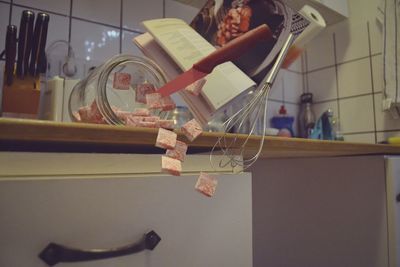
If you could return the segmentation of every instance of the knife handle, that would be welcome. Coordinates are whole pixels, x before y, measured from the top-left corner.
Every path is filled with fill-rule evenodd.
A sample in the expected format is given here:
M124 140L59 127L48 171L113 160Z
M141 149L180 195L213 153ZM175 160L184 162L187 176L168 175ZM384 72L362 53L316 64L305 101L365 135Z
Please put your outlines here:
M6 38L5 51L5 60L6 58L5 67L5 71L6 83L9 87L11 85L13 81L14 69L16 53L17 37L17 27L14 25L8 25L7 28Z
M272 33L270 29L266 24L263 24L247 32L241 36L228 43L224 46L218 49L209 55L199 61L193 65L193 68L202 72L207 73L211 73L216 66L225 62L233 60L239 57L243 54L247 52L250 48L260 41L265 40L270 40L272 37Z
M29 71L32 76L36 76L41 72L45 71L45 49L49 19L49 15L45 13L38 13L35 24L34 32L32 49L30 61Z
M18 42L18 52L17 67L16 72L18 77L21 78L28 73L29 57L31 49L33 30L34 15L33 11L29 10L24 10L21 16L19 33Z

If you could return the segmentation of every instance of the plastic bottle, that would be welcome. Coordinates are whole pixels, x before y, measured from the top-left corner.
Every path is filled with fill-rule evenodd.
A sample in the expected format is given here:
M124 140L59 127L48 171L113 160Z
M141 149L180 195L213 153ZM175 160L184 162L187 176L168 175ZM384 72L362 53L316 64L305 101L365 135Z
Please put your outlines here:
M305 138L309 138L312 130L314 128L315 122L315 115L312 109L312 97L313 97L312 93L305 93L300 96L301 100L300 109L298 117L298 121L299 137Z

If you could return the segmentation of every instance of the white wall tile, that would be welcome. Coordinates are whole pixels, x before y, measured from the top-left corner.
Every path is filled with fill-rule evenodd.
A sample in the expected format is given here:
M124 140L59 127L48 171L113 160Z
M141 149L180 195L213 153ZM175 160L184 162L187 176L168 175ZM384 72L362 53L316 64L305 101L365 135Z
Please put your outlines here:
M308 71L313 70L320 68L334 65L335 61L334 57L333 38L332 31L326 30L321 33L307 45L307 65Z
M340 114L340 124L342 132L344 133L365 132L374 131L374 115L372 107L372 103L373 99L371 94L366 96L363 96L339 100Z
M369 55L368 39L367 30L367 25L366 21L358 23L349 23L349 21L345 21L340 23L333 26L333 30L335 34L336 40L336 60L338 63L367 56Z
M139 1L125 0L123 3L123 27L133 30L144 31L143 25L142 27L141 23L142 21L151 19L162 18L163 16L163 0L147 0L143 3Z
M70 7L70 0L14 0L14 3L31 7L42 10L50 11L60 13L65 15L69 15Z
M132 39L140 34L127 31L123 31L122 42L122 53L126 53L135 55L139 56L143 56L143 54L140 50L134 43L132 40Z
M388 132L377 132L377 141L378 143L384 141L388 141L386 140L390 137L400 137L400 131L392 131Z
M88 60L104 61L108 59L119 52L119 29L115 28L107 27L100 25L96 24L73 19L71 29L71 44L75 51L75 57Z
M165 17L168 18L179 18L183 20L189 24L199 11L197 8L177 2L178 1L169 0L165 0Z
M302 56L306 54L304 50L301 55L288 67L288 70L291 70L297 72L302 73L306 70L303 70L302 61Z
M282 71L279 71L274 83L272 87L269 95L269 99L282 101L283 99L283 88L284 82L283 84L284 75L284 71L280 70Z
M364 59L338 65L338 87L339 97L344 97L358 95L368 93L372 93L372 86L370 65L370 61L369 57Z
M372 70L373 76L374 92L382 92L383 88L384 88L383 71L383 59L382 55L372 56Z
M320 103L314 103L312 107L312 109L315 115L316 119L317 120L323 113L329 109L330 109L333 111L333 115L336 119L338 116L338 103L336 99L335 101L331 101Z
M283 82L285 101L288 101L294 103L299 103L300 101L300 96L303 92L303 85L302 87L303 79L303 75L301 74L283 70L283 73L284 77Z
M379 94L375 94L375 107L376 125L377 131L400 129L400 119L393 119L393 118L390 113L382 110L382 95L380 92Z
M120 23L121 0L112 0L114 1L106 0L96 0L95 2L92 0L79 0L73 2L73 8L72 15L75 17L82 18L93 21L108 24L119 27Z
M383 39L382 26L377 20L376 18L370 18L369 21L370 34L371 46L371 53L374 54L378 53L382 53L382 47Z
M49 23L47 39L46 43L46 47L48 47L55 41L59 40L63 40L67 41L68 39L68 32L69 20L67 17L56 15L50 14L50 18ZM20 7L14 6L12 10L12 23L19 26L21 16L22 12L27 8L22 8ZM37 11L36 14L34 15L37 15Z
M375 142L375 133L364 133L362 134L355 134L345 135L343 136L345 141L347 142L360 143L365 143L374 144Z
M299 110L299 105L291 104L287 103L286 102L285 107L287 111L288 116L290 116L294 117L294 121L292 126L293 132L294 130L294 135L297 136L298 134L298 120L297 118Z
M318 101L331 100L337 98L337 90L335 69L333 66L329 68L320 70L313 72L307 74L308 84L308 91L313 94L314 98L314 102Z
M9 4L1 3L0 4L0 54L5 48L5 43L7 27L9 20L9 12L10 6ZM19 24L20 23L17 24L17 28Z

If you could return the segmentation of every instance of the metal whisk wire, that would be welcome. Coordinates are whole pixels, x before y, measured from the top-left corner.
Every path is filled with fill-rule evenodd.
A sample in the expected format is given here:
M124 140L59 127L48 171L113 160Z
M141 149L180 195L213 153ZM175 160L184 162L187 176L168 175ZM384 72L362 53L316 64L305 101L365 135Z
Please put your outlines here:
M230 164L232 168L238 166L242 167L243 170L249 168L258 158L262 152L264 144L264 137L266 133L268 100L269 95L272 85L290 47L294 39L294 34L289 34L289 35L275 61L268 75L252 93L253 95L248 103L229 118L227 120L224 124L224 134L218 138L211 151L210 156L210 162L213 168L215 169L212 159L213 154L218 146L225 157L219 163L219 167L225 167ZM261 138L259 138L259 143L257 151L251 156L247 158L245 157L249 154L246 147L252 135L254 135L258 121L261 116ZM244 136L239 134L244 124L250 120L250 128L245 139L239 138ZM228 134L234 130L237 134Z

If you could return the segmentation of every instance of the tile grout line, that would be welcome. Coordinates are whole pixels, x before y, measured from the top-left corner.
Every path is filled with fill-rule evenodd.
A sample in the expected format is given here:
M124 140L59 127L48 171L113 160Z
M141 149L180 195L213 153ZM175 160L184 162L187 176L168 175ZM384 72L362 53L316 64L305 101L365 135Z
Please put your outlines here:
M36 7L23 5L21 4L17 4L13 3L12 5L18 7L31 9L47 13L60 16L66 17L70 16L65 14L64 14L48 10L44 9L41 9Z
M375 93L374 85L372 60L371 52L371 43L370 28L369 21L367 21L367 27L368 41L369 53L370 57L369 58L370 68L370 72L371 80L370 78L371 83L372 93L372 103L373 115L374 131L374 135L375 143L377 143L377 132L376 117L375 102L374 91Z
M11 25L12 19L12 11L13 7L14 3L13 5L13 0L11 0L9 4L10 5L9 12L9 17L8 22L9 20L9 25Z
M305 70L306 68L305 77L305 87L304 89L305 93L308 93L309 91L308 74L308 59L307 61L308 54L306 49L304 59Z
M341 122L340 106L339 101L339 91L338 74L337 55L337 53L336 48L337 50L336 43L336 36L334 32L332 35L333 46L334 58L335 70L336 88L337 98L336 102L337 106L337 117L339 121L339 123L338 127L340 132L342 133L342 129L340 124Z
M324 103L331 102L335 101L344 100L355 98L366 96L373 95L381 94L383 92L373 92L369 93L368 93L353 95L339 98L335 98L324 100L314 102L315 104L319 104Z
M68 36L68 40L69 48L68 48L69 50L71 45L72 27L72 16L73 4L73 0L70 0L70 7L68 19L69 19Z
M163 18L165 18L166 12L166 2L165 1L167 0L163 0Z
M341 62L342 63L337 63L338 66L358 61L369 58L369 57L373 57L377 56L382 55L382 53L378 53L372 54L371 52L371 55L366 56L358 58L345 61ZM326 65L328 66L321 67L308 71L308 73L311 73L323 70L334 67L336 65Z
M122 47L123 33L123 11L124 1L122 0L120 0L120 23L119 32L120 30L119 39L119 52L121 55L122 51Z

